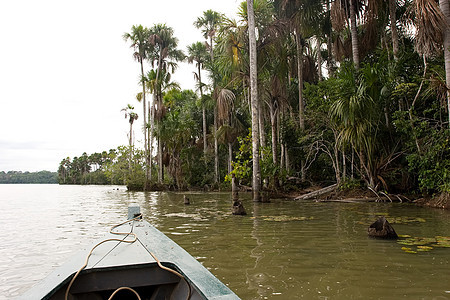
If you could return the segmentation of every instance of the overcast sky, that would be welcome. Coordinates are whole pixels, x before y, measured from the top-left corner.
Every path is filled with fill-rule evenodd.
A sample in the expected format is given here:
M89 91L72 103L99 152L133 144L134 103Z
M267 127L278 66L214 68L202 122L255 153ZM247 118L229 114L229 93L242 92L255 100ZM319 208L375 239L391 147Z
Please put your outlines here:
M61 160L66 157L80 156L83 152L92 153L110 149L127 144L128 123L121 110L129 103L135 106L135 110L142 118L142 107L134 98L140 90L138 83L140 69L138 63L133 60L130 44L122 39L123 33L131 31L131 26L139 24L149 27L157 23L164 23L173 28L181 49L185 51L188 44L203 40L201 32L193 26L193 22L207 10L212 9L230 17L234 16L241 1L233 0L208 1L204 0L167 0L163 1L141 0L79 0L75 1L57 0L16 0L0 2L0 112L0 171L38 171L43 170L56 171ZM182 64L173 77L185 89L193 89L195 84L193 79L194 65ZM140 134L138 140L144 139Z

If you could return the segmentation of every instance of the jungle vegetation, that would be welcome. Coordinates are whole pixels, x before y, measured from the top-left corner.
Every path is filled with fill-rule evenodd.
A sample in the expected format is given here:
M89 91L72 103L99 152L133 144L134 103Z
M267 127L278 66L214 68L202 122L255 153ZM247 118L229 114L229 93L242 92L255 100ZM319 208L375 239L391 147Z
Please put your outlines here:
M259 190L284 191L315 185L338 183L341 189L362 188L393 193L417 192L430 195L450 192L450 96L450 0L388 0L336 0L332 1L310 0L249 0L238 6L238 19L231 19L220 13L209 10L199 14L193 25L203 33L205 40L193 42L183 53L172 28L166 24L156 24L151 27L136 25L122 37L130 45L140 71L140 92L135 103L126 107L126 117L130 124L129 145L117 149L62 161L59 170L59 183L126 183L130 189L149 190L168 188L180 190L198 188L222 188L228 186L233 173L241 186L251 187L258 194ZM179 62L186 60L194 65L197 90L181 90L171 77ZM142 130L145 136L144 149L138 149L131 140L133 130ZM142 106L139 125L133 104Z
M0 184L54 184L58 183L58 175L56 172L44 171L32 172L10 171L6 172L2 171L0 173Z

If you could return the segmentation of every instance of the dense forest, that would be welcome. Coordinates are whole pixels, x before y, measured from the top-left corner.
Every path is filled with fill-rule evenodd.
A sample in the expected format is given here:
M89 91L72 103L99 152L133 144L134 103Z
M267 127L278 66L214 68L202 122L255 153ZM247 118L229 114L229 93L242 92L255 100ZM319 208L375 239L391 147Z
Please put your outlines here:
M0 174L0 184L53 184L58 183L58 174L55 172L46 171L32 172L10 171L6 172L2 171Z
M450 195L450 95L450 0L365 1L249 0L238 6L238 19L231 19L218 12L208 10L193 19L193 25L203 33L205 40L192 43L184 52L178 46L178 41L172 28L166 24L155 24L151 27L136 25L122 37L131 47L141 79L138 83L142 91L136 95L136 103L129 104L122 110L129 125L129 145L103 153L64 159L59 168L59 183L125 183L131 189L151 190L162 188L184 189L199 188L220 188L228 185L233 174L241 186L252 187L256 201L261 191L286 191L314 185L321 186L337 183L340 189L368 188L375 193L420 193L426 195ZM183 90L170 78L180 61L192 62L197 83L196 91ZM134 130L142 130L145 138L143 150L134 145Z

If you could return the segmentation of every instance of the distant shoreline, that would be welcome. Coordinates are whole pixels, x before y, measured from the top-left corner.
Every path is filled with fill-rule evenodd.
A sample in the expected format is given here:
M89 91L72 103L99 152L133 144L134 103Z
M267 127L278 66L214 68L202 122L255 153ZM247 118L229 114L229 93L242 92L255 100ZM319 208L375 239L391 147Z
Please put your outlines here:
M0 170L0 184L58 184L58 176L57 172L43 171L33 172L11 171L5 172Z

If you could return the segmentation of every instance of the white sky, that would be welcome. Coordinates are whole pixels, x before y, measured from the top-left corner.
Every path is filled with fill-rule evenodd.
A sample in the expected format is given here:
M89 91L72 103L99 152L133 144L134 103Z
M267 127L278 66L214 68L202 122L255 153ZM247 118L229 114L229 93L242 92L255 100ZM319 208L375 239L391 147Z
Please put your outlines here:
M140 133L142 118L142 106L134 98L140 90L138 80L140 72L139 65L132 57L133 51L122 37L123 33L131 31L132 24L149 27L157 23L164 23L173 28L181 49L185 51L188 44L203 40L202 33L191 24L209 8L222 13L229 17L234 17L241 1L233 0L208 1L204 0L168 0L162 1L120 0L14 0L0 1L0 171L38 171L43 170L56 171L61 160L66 157L80 156L84 152L90 154L127 144L127 135L129 124L120 110L129 103L133 105L140 118L135 132ZM174 75L174 79L185 89L194 89L193 73L196 67L183 63ZM142 135L137 135L137 142L143 139Z

